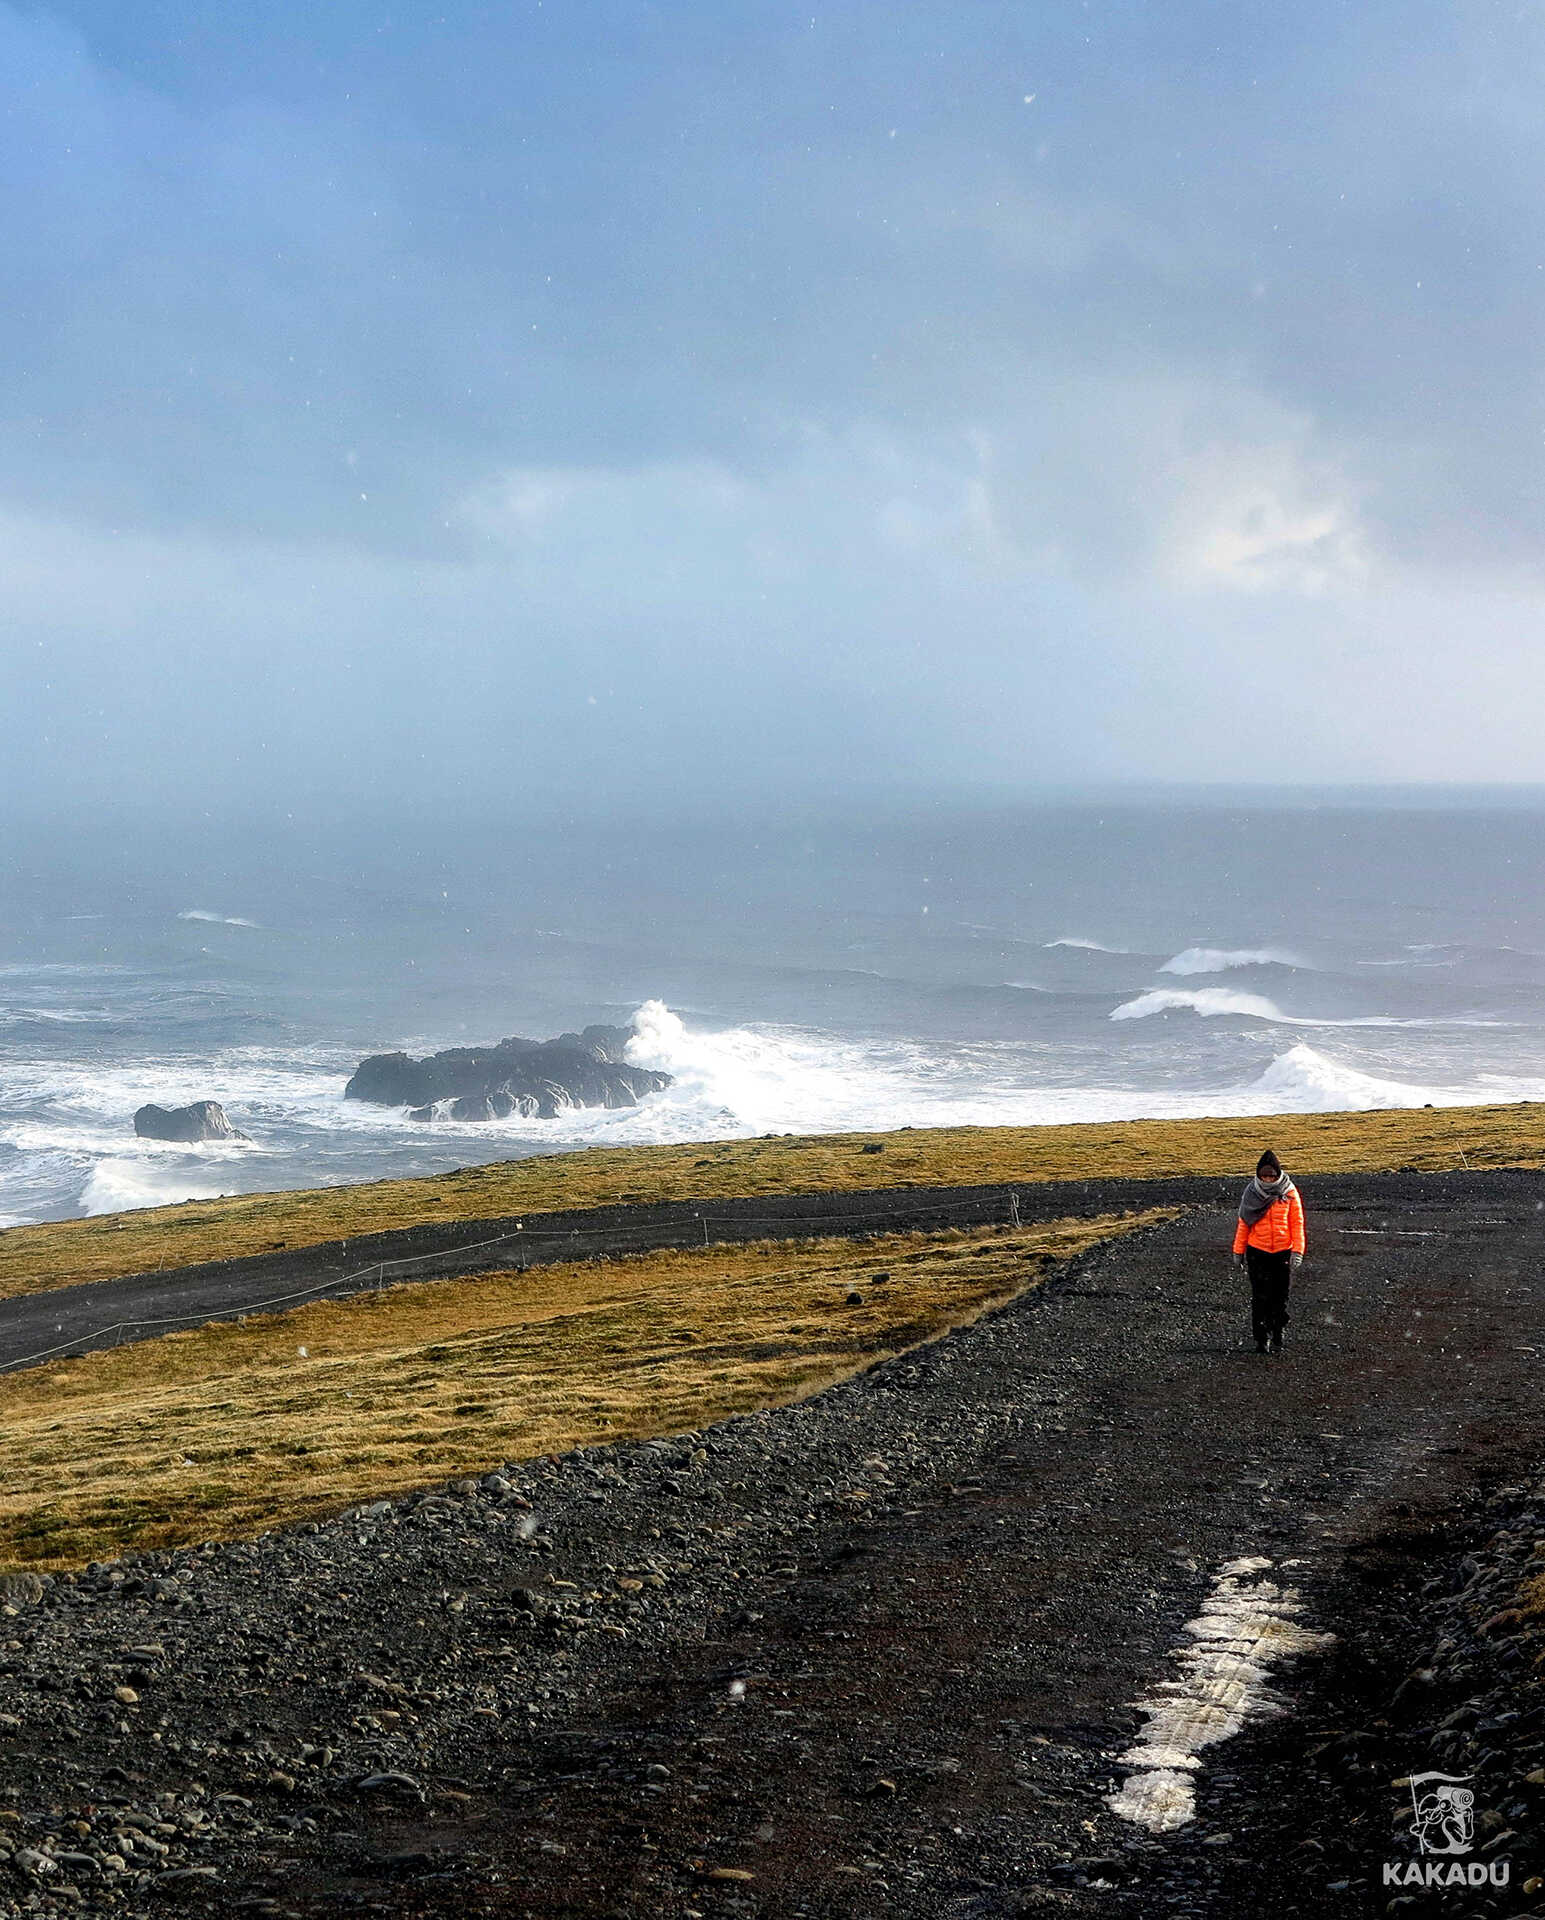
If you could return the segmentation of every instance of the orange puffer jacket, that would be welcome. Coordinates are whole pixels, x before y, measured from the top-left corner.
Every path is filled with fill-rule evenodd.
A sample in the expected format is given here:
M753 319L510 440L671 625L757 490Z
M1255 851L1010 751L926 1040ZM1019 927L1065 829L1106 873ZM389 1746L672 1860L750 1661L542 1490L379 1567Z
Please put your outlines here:
M1248 1229L1242 1218L1237 1220L1233 1246L1234 1255L1243 1254L1249 1245L1262 1251L1303 1253L1305 1249L1305 1229L1302 1203L1295 1185L1284 1198L1274 1203L1254 1226Z

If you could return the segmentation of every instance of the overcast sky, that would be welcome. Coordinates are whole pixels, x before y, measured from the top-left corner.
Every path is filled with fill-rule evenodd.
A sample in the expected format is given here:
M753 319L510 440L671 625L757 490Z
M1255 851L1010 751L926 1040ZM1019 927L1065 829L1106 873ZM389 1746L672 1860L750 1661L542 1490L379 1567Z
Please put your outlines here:
M1123 779L1545 780L1545 690L1545 9L1535 0L1301 1L843 0L843 5L559 0L424 7L207 0L0 1L0 783L13 792L468 793L488 788L707 793Z

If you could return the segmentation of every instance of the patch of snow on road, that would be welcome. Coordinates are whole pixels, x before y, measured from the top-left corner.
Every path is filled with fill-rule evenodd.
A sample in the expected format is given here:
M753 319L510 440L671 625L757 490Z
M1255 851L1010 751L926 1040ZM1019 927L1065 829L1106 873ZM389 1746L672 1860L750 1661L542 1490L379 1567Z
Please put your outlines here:
M1106 1801L1117 1815L1155 1832L1172 1832L1195 1817L1195 1781L1201 1750L1230 1738L1250 1720L1283 1709L1269 1685L1273 1665L1287 1657L1324 1650L1335 1637L1299 1625L1303 1604L1297 1591L1265 1577L1273 1568L1269 1559L1239 1558L1222 1566L1201 1613L1184 1629L1194 1644L1179 1651L1180 1678L1160 1683L1154 1694L1136 1703L1150 1719L1135 1745L1120 1756L1120 1765L1133 1770L1124 1785Z

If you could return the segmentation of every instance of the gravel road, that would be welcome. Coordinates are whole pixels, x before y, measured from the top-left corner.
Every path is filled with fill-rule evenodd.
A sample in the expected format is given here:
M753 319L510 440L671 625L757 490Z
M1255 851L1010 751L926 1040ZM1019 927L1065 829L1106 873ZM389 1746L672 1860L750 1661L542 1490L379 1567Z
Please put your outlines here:
M1125 1208L1228 1202L1238 1184L1207 1180L1055 1183L822 1193L610 1207L423 1225L271 1253L92 1282L0 1302L0 1372L62 1349L74 1352L155 1337L170 1327L231 1318L312 1298L336 1298L402 1282L705 1244L974 1226L1018 1218L1027 1223L1102 1212L1116 1189Z
M0 1911L425 1916L828 1916L838 1920L997 1920L1004 1915L1509 1915L1535 1912L1545 1719L1534 1622L1510 1601L1545 1565L1542 1264L1545 1185L1536 1173L1303 1179L1311 1238L1283 1357L1255 1356L1227 1253L1231 1207L1212 1206L1084 1254L998 1313L798 1406L730 1420L710 1432L532 1462L252 1544L150 1556L12 1595L0 1628L0 1856ZM1224 1568L1248 1559L1301 1596L1303 1625L1336 1641L1277 1670L1280 1714L1201 1754L1194 1818L1172 1833L1138 1828L1110 1809L1144 1713ZM1417 1859L1397 1822L1403 1774L1443 1766L1476 1775L1475 1862L1508 1866L1508 1883L1431 1896L1384 1884ZM1174 1185L1089 1184L1090 1212L1178 1197Z

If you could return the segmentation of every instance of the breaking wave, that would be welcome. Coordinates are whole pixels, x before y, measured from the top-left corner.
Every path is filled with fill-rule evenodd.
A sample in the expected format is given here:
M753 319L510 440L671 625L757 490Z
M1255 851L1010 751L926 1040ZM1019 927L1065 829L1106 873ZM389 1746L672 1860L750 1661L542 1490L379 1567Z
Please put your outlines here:
M949 1060L916 1048L859 1049L812 1033L745 1028L725 1033L694 1033L660 1001L639 1008L629 1055L633 1062L677 1075L675 1087L637 1111L640 1124L652 1109L656 1126L689 1108L698 1122L714 1111L738 1130L836 1131L918 1124L1045 1124L1081 1120L1195 1117L1469 1104L1545 1092L1531 1083L1462 1088L1421 1085L1370 1075L1301 1043L1274 1057L1259 1077L1222 1087L1166 1090L1115 1086L1035 1086L1005 1075L1001 1049L958 1049Z
M1129 954L1132 950L1081 937L1062 937L1043 943L1047 949L1064 948L1118 955Z
M1371 1076L1329 1058L1302 1042L1277 1057L1243 1092L1254 1103L1249 1110L1263 1113L1367 1110L1419 1107L1430 1103L1465 1104L1465 1095Z
M17 1007L0 1009L0 1026L12 1026L32 1024L74 1025L97 1024L110 1020L112 1016L109 1012L99 1009Z
M80 1208L87 1216L175 1204L186 1200L214 1198L234 1189L205 1178L190 1177L185 1171L164 1170L133 1159L105 1159L91 1171L80 1194Z
M177 917L180 921L199 922L253 929L259 929L259 923L247 917L226 915L215 911L197 908L190 908L179 911Z
M1204 988L1195 990L1151 989L1114 1008L1109 1016L1112 1021L1138 1020L1171 1011L1188 1010L1207 1018L1230 1016L1254 1018L1277 1023L1289 1023L1290 1017L1266 997L1225 988Z
M1302 970L1308 963L1288 952L1274 948L1246 949L1223 949L1193 946L1184 950L1163 963L1157 971L1182 976L1217 973L1254 966L1278 965Z
M1189 1010L1204 1018L1231 1017L1250 1018L1281 1025L1312 1028L1369 1028L1424 1029L1503 1026L1505 1022L1477 1017L1455 1017L1447 1019L1408 1018L1379 1015L1355 1016L1308 1016L1288 1014L1267 997L1225 988L1151 989L1114 1008L1109 1016L1112 1021L1138 1020L1173 1011Z

